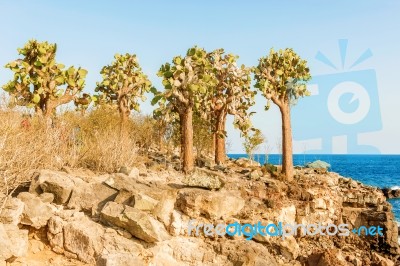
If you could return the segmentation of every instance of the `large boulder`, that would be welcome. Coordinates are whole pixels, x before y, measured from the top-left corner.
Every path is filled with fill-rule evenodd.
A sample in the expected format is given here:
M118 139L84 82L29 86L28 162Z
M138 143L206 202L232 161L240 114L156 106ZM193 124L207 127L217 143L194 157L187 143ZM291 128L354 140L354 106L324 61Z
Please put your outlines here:
M105 206L101 212L101 216L102 220L106 222L120 227L125 229L129 232L134 236L145 241L150 243L162 241L170 238L169 234L166 231L163 224L158 221L145 212L125 205L112 202L108 202Z
M64 249L67 251L77 255L80 260L86 263L94 264L97 258L101 253L103 249L103 240L104 230L102 226L92 221L85 217L71 222L64 225L63 229L64 245Z
M47 225L48 220L52 217L53 213L53 206L48 203L43 203L40 198L28 192L22 192L18 195L18 199L22 201L25 205L23 213L21 219L21 224L29 225L37 229L38 229Z
M31 183L29 190L30 193L39 195L45 192L52 193L54 196L54 202L58 204L64 204L68 202L70 196L75 184L73 180L75 178L72 176L67 174L67 173L49 170L42 170L36 173Z
M88 212L92 212L93 216L99 213L104 205L109 201L114 200L118 193L118 191L102 183L89 183L83 182L73 188L71 196L67 206L72 209L81 210Z

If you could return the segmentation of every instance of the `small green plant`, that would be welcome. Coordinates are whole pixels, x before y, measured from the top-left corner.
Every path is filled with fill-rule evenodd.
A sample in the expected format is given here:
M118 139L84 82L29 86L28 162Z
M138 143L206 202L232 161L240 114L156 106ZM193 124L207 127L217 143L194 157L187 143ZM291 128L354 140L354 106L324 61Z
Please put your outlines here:
M259 148L261 144L265 142L265 138L261 131L257 129L254 129L253 131L245 136L245 140L243 144L243 146L247 155L248 155L250 160L253 161L254 157L254 152Z
M269 163L265 163L267 164L263 164L265 165L263 166L266 172L271 174L275 175L277 171L277 167L274 165Z

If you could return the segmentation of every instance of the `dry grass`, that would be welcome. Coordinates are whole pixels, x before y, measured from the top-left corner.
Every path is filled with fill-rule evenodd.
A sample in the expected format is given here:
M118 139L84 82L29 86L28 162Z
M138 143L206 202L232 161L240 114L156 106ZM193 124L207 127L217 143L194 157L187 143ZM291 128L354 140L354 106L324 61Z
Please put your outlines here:
M12 110L3 106L0 110L0 193L9 194L12 189L24 182L29 182L34 171L44 168L58 170L64 166L88 168L96 172L113 172L121 166L134 166L140 152L144 152L154 141L153 137L156 131L152 119L138 115L130 119L126 127L126 133L121 137L119 126L119 114L111 108L99 108L89 111L85 115L72 111L65 111L54 119L52 126L47 126L42 117L23 115L22 111Z

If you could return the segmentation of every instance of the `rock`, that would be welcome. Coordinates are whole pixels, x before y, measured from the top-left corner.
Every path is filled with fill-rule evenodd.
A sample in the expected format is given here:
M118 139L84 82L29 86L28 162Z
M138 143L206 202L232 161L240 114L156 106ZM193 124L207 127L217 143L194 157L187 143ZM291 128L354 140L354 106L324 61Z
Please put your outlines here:
M382 191L385 197L390 199L393 198L399 198L400 196L400 189L384 188L383 187Z
M42 202L47 203L52 203L54 200L54 195L51 193L43 193L38 197L40 198Z
M192 262L198 262L198 265L207 265L204 260L205 255L209 252L212 247L209 246L199 239L195 238L176 237L170 240L159 243L158 245L149 250L154 254L154 258L150 263L150 265L188 265L195 264ZM211 254L213 258L216 255ZM166 264L161 264L164 262ZM196 250L196 252L192 251Z
M176 191L169 190L164 193L164 195L161 200L160 200L152 211L153 215L167 227L170 225L171 221L171 216L174 209L175 204L176 200ZM136 204L135 207L136 209Z
M0 223L0 261L9 259L15 257L22 257L26 256L28 249L28 230L20 230L17 225L12 224L8 224L4 225Z
M232 191L215 192L198 189L183 189L179 191L178 197L177 204L181 211L191 217L198 217L203 214L212 219L216 219L225 218L235 215L244 207L245 201L238 195Z
M214 158L208 157L206 157L200 156L196 158L196 165L199 167L204 167L211 168L215 166L215 162Z
M101 212L101 216L102 220L125 229L133 235L133 236L143 240L150 243L162 241L170 238L169 234L166 231L163 224L153 218L148 214L140 210L127 206L113 202L108 202L105 206Z
M224 177L222 174L201 168L197 168L192 174L188 175L185 176L182 182L186 185L188 186L195 187L201 187L209 189L219 189L223 187L224 183Z
M308 265L313 266L347 266L348 264L343 257L340 250L336 249L327 249L322 253L320 253L314 254L308 257Z
M241 239L235 240L228 240L223 242L219 242L214 243L214 249L218 251L219 254L227 258L229 260L221 265L258 265L262 265L275 266L279 265L275 259L270 253L266 247L259 243L253 241L249 241Z
M65 223L63 219L57 216L54 216L49 219L48 226L47 238L48 238L50 245L56 253L62 253L63 251L64 239L63 228Z
M252 179L256 179L260 177L260 175L258 171L256 170L252 171L250 174L250 178Z
M156 200L150 197L145 194L141 193L138 193L134 195L134 208L137 209L145 211L150 211L154 209L155 207L159 202Z
M393 266L395 265L394 262L382 256L375 252L372 253L372 257L373 263L374 261L377 265L384 266Z
M118 191L108 186L101 183L88 183L84 182L77 186L74 187L69 201L67 207L73 209L86 211L91 212L93 216L100 212L102 208L107 202L115 199L117 195Z
M80 260L86 263L95 264L95 258L100 255L103 249L103 240L104 230L102 226L92 221L87 218L83 218L66 224L63 228L64 238L64 249L74 254L76 254L79 259Z
M53 214L53 210L52 206L48 203L43 203L40 198L28 192L22 192L18 195L18 199L25 203L25 207L23 213L21 217L21 224L29 225L37 229L46 226L48 221Z
M326 203L324 199L322 198L316 198L313 200L314 206L312 206L316 209L327 209Z
M317 160L311 163L312 162L310 162L305 165L306 168L321 169L327 169L331 167L332 166L328 163L320 160Z
M138 258L135 254L123 253L113 253L111 254L105 254L100 257L97 261L96 266L129 266L133 265L142 266L148 265L148 264Z
M295 224L296 222L296 207L293 205L288 205L290 206L283 207L278 211L278 215L276 219L277 222L281 222L284 224Z
M96 181L98 181L98 177L90 170L88 169L78 168L70 168L72 167L63 166L61 170L65 172L71 176L76 177L77 177L88 183Z
M139 169L135 167L128 167L122 166L119 171L119 173L122 173L126 175L131 178L138 178L140 173Z
M114 201L114 202L136 208L137 209L145 211L152 211L159 203L159 201L146 194L145 193L136 191L134 192L123 189L124 190L120 190Z
M0 223L7 224L12 224L16 225L20 223L21 217L24 210L24 203L20 200L19 199L10 197L11 198L8 198L6 203L3 208L0 212Z
M103 238L104 246L103 252L97 262L98 266L102 265L111 266L118 266L143 265L147 265L144 261L150 254L139 244L131 240L125 238L119 235L114 232L105 233Z
M114 202L121 204L127 205L133 207L135 203L134 194L133 192L123 189L119 191L115 199L114 198Z
M30 193L38 195L42 194L44 192L52 193L54 196L54 202L58 204L65 204L69 200L74 184L73 177L63 172L60 172L48 170L42 170L35 175L31 183L29 190Z
M121 173L116 173L118 174L112 174L103 182L107 185L119 191L122 190L130 191L134 191L138 190L136 188L138 184L135 179L131 178L126 175Z
M171 222L169 228L169 233L174 236L176 236L180 234L183 224L182 218L182 214L179 212L175 210L173 210L171 216Z
M280 237L279 239L277 243L278 243L279 248L280 252L283 256L289 260L294 260L298 257L300 250L299 246L297 243L296 239L291 235L288 236L287 235L283 241Z

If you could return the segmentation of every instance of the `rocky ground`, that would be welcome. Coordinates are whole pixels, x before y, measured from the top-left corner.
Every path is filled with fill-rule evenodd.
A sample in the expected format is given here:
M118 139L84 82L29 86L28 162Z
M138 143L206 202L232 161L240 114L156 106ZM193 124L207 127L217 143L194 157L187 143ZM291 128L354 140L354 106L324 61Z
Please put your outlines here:
M199 161L200 168L191 176L184 176L173 168L173 162L166 163L156 154L146 162L131 168L122 167L118 173L98 175L88 170L65 168L63 172L44 170L37 172L30 183L17 189L12 198L8 198L0 215L0 265L206 265L362 265L400 265L399 259L398 230L391 208L382 192L376 188L365 186L355 181L321 169L297 168L295 179L292 183L281 181L278 173L269 173L263 168L244 159L229 161L226 166L214 166L207 160ZM258 223L320 223L324 225L346 223L353 227L378 225L384 228L384 236L312 236L278 237L257 235L251 240L246 240L244 236L205 236L203 232L198 236L188 235L188 224L190 219L196 219L198 223Z

